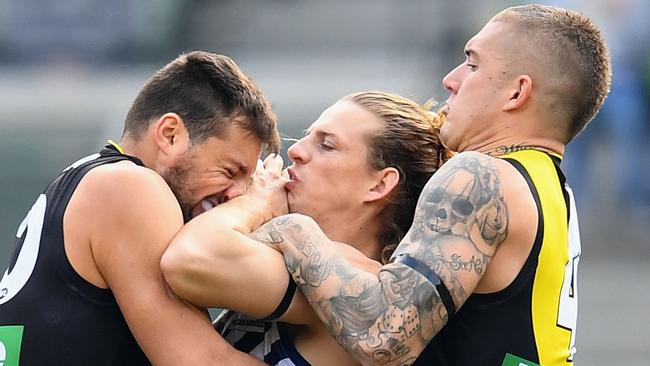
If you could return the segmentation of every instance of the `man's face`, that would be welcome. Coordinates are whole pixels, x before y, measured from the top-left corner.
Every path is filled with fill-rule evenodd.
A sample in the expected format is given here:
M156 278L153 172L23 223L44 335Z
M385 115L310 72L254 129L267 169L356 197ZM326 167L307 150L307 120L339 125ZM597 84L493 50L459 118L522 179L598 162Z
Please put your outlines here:
M261 143L259 139L247 131L237 127L231 127L221 138L212 137L188 149L163 176L179 201L184 217L186 221L219 204L245 193L251 175L255 169L257 161L260 155Z
M507 99L507 91L504 87L507 74L505 67L508 54L507 50L508 28L506 24L498 22L489 22L481 31L468 41L465 48L466 60L446 75L443 80L443 85L450 93L446 109L447 118L441 129L441 138L446 147L454 151L461 151L478 145L494 133L489 128Z
M322 225L339 217L341 212L360 207L368 188L372 187L373 171L368 162L368 148L367 143L369 134L382 128L381 122L378 118L355 103L343 100L326 109L316 121L309 128L306 135L289 148L288 154L293 163L289 169L290 181L286 186L290 211L309 215Z

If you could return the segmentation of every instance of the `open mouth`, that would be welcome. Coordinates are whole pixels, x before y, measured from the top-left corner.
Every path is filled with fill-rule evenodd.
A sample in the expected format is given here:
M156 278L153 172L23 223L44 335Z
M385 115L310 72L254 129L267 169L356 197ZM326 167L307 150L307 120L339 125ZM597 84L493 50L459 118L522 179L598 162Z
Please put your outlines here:
M284 186L286 190L290 191L297 185L300 180L299 179L293 170L294 169L288 168L287 170L287 174L288 174L290 181L286 182Z
M209 200L205 199L201 201L201 207L202 207L204 212L209 210L214 207L216 205Z
M292 168L288 168L290 169L287 169L288 174L291 181L299 181L299 180L296 175Z
M210 198L206 198L202 200L198 203L192 208L190 213L192 218L193 218L217 206L225 201L221 196L216 197L212 195Z

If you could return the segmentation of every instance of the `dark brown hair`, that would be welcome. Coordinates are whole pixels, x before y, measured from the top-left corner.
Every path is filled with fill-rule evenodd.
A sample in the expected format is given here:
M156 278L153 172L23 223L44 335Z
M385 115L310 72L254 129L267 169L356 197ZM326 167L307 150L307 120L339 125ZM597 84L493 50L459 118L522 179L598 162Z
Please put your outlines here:
M257 87L239 68L231 59L226 56L200 51L194 51L182 55L168 64L151 77L139 93L132 105L125 120L124 133L138 140L151 123L166 113L175 113L179 115L188 131L192 144L196 145L211 137L222 137L231 125L234 117L246 117L237 119L239 127L251 133L262 141L264 150L268 152L278 152L280 143L276 117L268 101Z

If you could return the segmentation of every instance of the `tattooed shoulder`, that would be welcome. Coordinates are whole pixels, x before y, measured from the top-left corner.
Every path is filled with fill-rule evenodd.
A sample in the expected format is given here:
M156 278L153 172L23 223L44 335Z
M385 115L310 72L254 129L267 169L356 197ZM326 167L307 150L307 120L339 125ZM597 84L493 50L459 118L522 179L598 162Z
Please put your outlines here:
M484 272L498 245L506 239L508 232L508 211L498 170L493 158L476 152L468 152L459 154L447 162L430 180L424 189L419 199L412 226L403 243L396 251L396 255L407 253L415 256L437 272L444 268L454 272L472 272L480 277Z

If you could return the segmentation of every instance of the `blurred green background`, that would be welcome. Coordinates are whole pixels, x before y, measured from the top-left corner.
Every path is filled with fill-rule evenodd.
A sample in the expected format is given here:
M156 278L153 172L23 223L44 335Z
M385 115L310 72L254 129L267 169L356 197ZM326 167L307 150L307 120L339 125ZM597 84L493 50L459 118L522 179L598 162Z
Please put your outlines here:
M463 45L493 14L507 6L524 2L461 0L452 2L367 0L353 1L254 0L249 1L161 0L69 0L64 2L0 0L0 237L0 263L4 269L12 251L16 230L34 200L55 175L74 161L99 149L108 138L119 139L126 111L141 86L152 73L185 50L202 49L231 56L258 83L275 107L284 136L298 137L321 111L344 95L358 90L380 89L399 93L422 102L432 97L441 102L447 98L440 79L464 58ZM577 365L647 365L650 317L647 310L650 299L650 162L648 109L650 76L650 6L646 0L596 0L592 1L544 1L584 11L602 27L612 52L614 71L613 91L603 110L590 127L569 146L564 166L578 199L583 246L580 274L580 297Z

